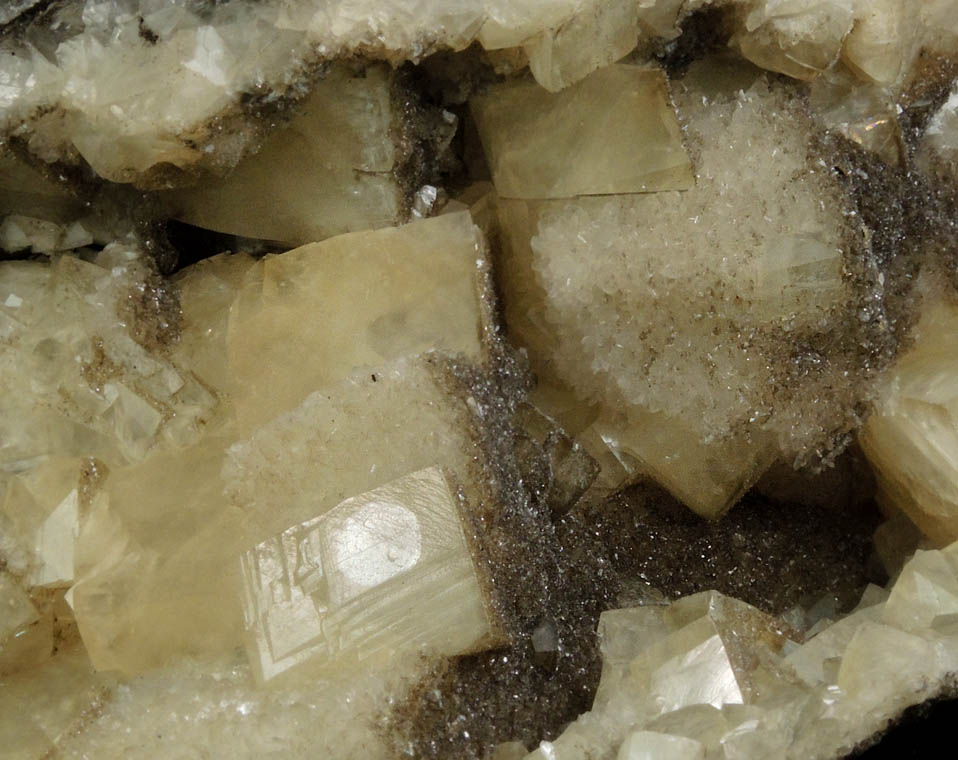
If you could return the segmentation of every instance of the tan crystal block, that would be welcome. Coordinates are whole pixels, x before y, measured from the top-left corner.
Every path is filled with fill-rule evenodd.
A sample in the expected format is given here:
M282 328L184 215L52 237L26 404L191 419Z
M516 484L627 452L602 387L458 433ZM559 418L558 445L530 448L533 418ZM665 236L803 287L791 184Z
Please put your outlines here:
M228 353L233 383L247 391L235 400L241 421L265 420L296 405L312 391L338 381L360 367L374 367L393 358L439 349L479 358L486 316L484 303L484 244L468 213L463 211L388 229L348 234L261 260L247 272L241 292L231 308L228 333Z
M553 94L530 82L510 82L491 87L487 92L472 99L471 104L498 194L507 198L558 198L578 195L643 192L691 187L693 180L689 159L682 142L679 125L669 98L667 80L662 72L621 63L600 69L561 93ZM602 119L586 118L585 114L602 114Z
M853 13L850 0L830 0L808 4L796 3L781 3L774 0L759 0L749 6L742 27L732 40L746 58L765 69L779 72L801 80L812 80L831 65L838 58L844 38L852 27Z
M334 66L309 97L289 125L273 132L258 152L244 159L226 178L203 180L199 185L167 194L174 216L191 224L231 234L279 241L297 246L350 231L390 226L404 219L404 189L394 172L399 158L394 136L400 129L392 102L395 75L388 66L375 65L356 75L346 67Z
M581 0L573 17L556 28L546 30L523 46L529 58L529 67L537 82L550 92L556 92L579 81L591 73L621 59L636 47L640 29L638 4L633 0Z
M39 619L39 614L27 594L16 580L8 573L0 571L0 646L4 646L9 638Z
M943 545L958 539L958 384L955 379L958 375L958 306L940 301L926 308L918 327L918 337L913 347L892 369L885 389L861 436L862 447L875 470L879 486L879 499L904 513L932 540Z
M805 683L813 687L832 682L828 670L828 663L840 660L854 635L861 626L868 621L877 622L881 621L884 604L881 602L861 607L836 622L822 621L821 630L810 629L806 642L785 656L785 661Z
M91 262L69 255L58 256L49 264L38 262L11 262L0 267L0 296L4 296L0 317L5 340L0 350L0 375L6 385L24 388L24 392L0 400L4 445L0 455L7 464L51 456L96 456L111 465L142 459L151 448L168 443L180 445L200 435L205 415L215 407L217 400L187 373L182 373L165 354L173 334L174 308L137 251L120 244L110 244Z
M756 482L776 458L768 437L759 432L718 441L703 441L700 432L677 418L633 408L625 415L605 414L592 426L621 465L627 477L618 487L646 475L668 489L674 496L703 517L718 519Z
M11 213L0 222L0 248L10 252L16 252L28 249L35 253L48 254L87 246L93 242L93 235L78 221L67 224L61 224L43 219Z
M78 483L81 472L80 460L72 458L46 458L32 462L32 466L6 480L6 487L0 496L0 520L7 543L6 550L1 552L8 566L22 577L28 586L54 586L68 585L73 576L73 546L78 516Z
M838 673L837 684L860 714L866 714L872 710L884 708L885 714L893 715L916 701L921 701L920 692L943 675L934 643L926 639L877 622L866 621L856 631L844 653Z
M316 518L347 499L428 467L443 467L471 505L477 503L484 489L474 470L485 461L474 440L474 420L465 399L452 391L435 365L441 358L435 356L415 361L404 360L358 372L309 396L303 403L239 440L230 425L193 447L156 452L141 464L111 473L104 492L83 524L76 549L77 581L72 590L73 606L83 640L96 667L138 673L187 654L230 651L243 642L241 575L237 557L293 525Z
M343 668L369 659L386 664L405 651L422 651L449 656L483 649L498 640L463 530L457 500L439 467L417 472L345 501L320 516L297 525L248 551L243 557L244 601L250 656L261 679L268 680L302 663L323 668Z
M668 605L604 612L600 620L603 672L593 709L572 723L552 743L544 743L529 759L583 760L589 757L611 757L632 730L639 729L667 732L700 742L711 736L725 736L721 725L727 710L756 703L778 699L779 679L787 629L777 620L744 603L715 592L701 592ZM741 723L728 714L729 727Z
M705 747L702 743L684 737L649 731L635 731L623 742L617 755L617 760L706 760Z
M687 12L688 0L638 0L639 21L643 28L647 29L658 36L667 39L673 39L679 36L680 32L679 25Z
M870 0L858 4L854 27L845 39L842 51L842 60L864 80L887 86L897 83L910 65L917 48L915 39L919 26L919 15L907 0Z

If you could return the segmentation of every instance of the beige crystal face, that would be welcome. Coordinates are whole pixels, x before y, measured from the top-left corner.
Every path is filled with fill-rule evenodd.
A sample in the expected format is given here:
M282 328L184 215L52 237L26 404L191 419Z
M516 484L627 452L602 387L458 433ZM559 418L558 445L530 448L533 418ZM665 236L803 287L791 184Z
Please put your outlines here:
M891 507L902 510L930 538L942 545L958 539L958 435L955 424L958 419L958 390L954 379L958 370L958 308L947 302L932 302L926 309L918 328L918 339L910 352L901 358L891 371L886 388L863 432L862 445L876 472L880 488L879 497Z
M401 127L391 99L396 77L387 66L371 66L360 74L343 67L335 67L318 84L289 125L275 132L255 154L245 159L226 178L203 181L198 186L168 194L168 200L178 218L191 224L228 233L301 245L350 231L385 227L403 221L403 189L393 171L398 163L396 143Z
M776 401L774 395L813 395L845 386L843 367L824 364L808 390L777 387L770 355L792 353L798 332L831 329L831 315L847 307L844 224L838 204L822 204L821 195L835 196L827 178L806 170L807 134L797 126L803 115L782 116L789 109L769 84L745 73L730 97L702 88L713 80L698 69L675 95L697 155L697 185L684 192L536 202L499 199L497 206L504 253L500 268L507 319L519 342L528 347L540 382L568 390L581 409L599 407L598 419L588 428L594 457L603 459L602 446L616 455L623 470L613 486L643 475L652 477L700 514L717 518L748 489L776 458L809 452L813 438L835 423L812 420L804 403ZM815 403L820 414L841 413L838 403Z
M457 499L440 468L428 468L349 499L320 516L293 527L247 552L243 558L244 604L252 658L262 678L269 679L305 661L323 668L348 667L351 662L371 660L385 662L403 652L425 650L440 654L466 653L494 637L459 515Z
M268 419L302 400L311 390L336 382L361 366L373 368L387 360L435 349L458 353L475 360L480 355L485 316L481 307L484 249L479 232L467 212L457 212L399 227L349 234L264 259L249 269L230 311L227 341L231 380L237 386L236 405L241 421Z
M689 189L693 180L691 166L682 142L679 125L670 102L667 82L662 71L617 63L601 69L560 93L552 94L533 82L511 82L495 85L470 102L499 195L508 198L558 198L583 195Z

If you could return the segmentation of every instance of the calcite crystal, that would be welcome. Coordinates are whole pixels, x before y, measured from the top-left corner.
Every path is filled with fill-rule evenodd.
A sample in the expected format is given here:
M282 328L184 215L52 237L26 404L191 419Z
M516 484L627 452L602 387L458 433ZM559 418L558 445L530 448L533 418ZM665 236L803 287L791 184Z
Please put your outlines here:
M954 696L958 662L958 474L955 411L958 3L941 0L20 0L0 8L0 623L0 745L10 758L307 757L440 760L836 759L859 751L915 704Z
M748 606L714 594L690 596L667 607L649 606L605 612L601 624L603 674L593 709L567 728L557 740L545 743L528 758L582 758L594 756L643 757L644 747L662 747L653 757L700 757L723 752L725 757L834 757L847 751L907 705L922 701L958 663L958 645L944 622L952 615L958 584L953 545L944 550L919 553L907 564L888 596L866 592L859 609L841 621L800 632L767 618Z
M857 306L852 278L854 241L843 217L841 193L830 177L808 159L807 133L798 127L803 115L790 110L781 93L760 79L740 96L703 103L696 80L675 96L695 138L698 157L696 186L683 194L628 195L518 206L518 201L500 201L508 254L503 272L507 316L545 381L569 388L583 403L604 406L595 430L631 471L645 470L699 512L715 516L731 505L776 457L803 458L848 423L842 420L852 389L846 348L827 349L813 337L825 331L861 335ZM817 345L802 378L786 379L804 340ZM802 399L817 397L815 419Z
M533 82L514 82L492 87L472 101L471 106L490 165L497 192L505 198L558 198L585 195L688 189L692 182L691 169L680 135L678 122L669 101L666 79L661 72L620 64L605 67L558 94L549 94ZM604 114L601 120L584 117L592 112Z
M317 241L346 232L391 226L407 219L415 187L405 186L422 172L409 164L416 142L415 125L431 116L408 107L413 96L387 66L373 66L357 72L340 66L327 73L300 108L295 118L266 141L256 154L244 159L226 178L208 180L168 196L174 216L197 226L247 237L268 239L294 245ZM436 162L455 130L455 118L447 112L448 139L438 141ZM432 119L442 124L443 114L434 114Z
M256 663L263 678L271 678L303 661L320 661L325 668L344 667L344 660L377 659L388 663L402 646L427 647L440 654L455 654L485 647L495 638L466 539L456 498L440 468L429 468L346 500L324 514L291 528L246 553L243 558L244 607Z
M893 368L875 413L868 421L862 437L863 446L875 468L880 486L880 498L891 508L904 512L933 540L942 545L958 539L958 442L955 424L958 396L952 391L958 358L955 354L958 310L952 302L931 303L926 309L918 328L918 338L914 346Z

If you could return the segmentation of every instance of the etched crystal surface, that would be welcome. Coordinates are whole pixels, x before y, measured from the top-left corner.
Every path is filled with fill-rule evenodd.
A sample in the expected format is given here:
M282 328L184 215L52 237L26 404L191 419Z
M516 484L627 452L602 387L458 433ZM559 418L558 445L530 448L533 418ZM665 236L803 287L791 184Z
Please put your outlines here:
M263 757L464 760L663 758L838 758L861 747L919 701L953 696L958 663L958 588L953 403L958 12L956 0L247 0L18 0L0 9L0 611L0 745L11 758Z
M346 500L322 515L291 528L246 553L243 558L244 607L252 644L251 659L266 680L304 661L342 669L348 662L372 659L387 662L405 649L426 649L439 654L460 654L488 644L495 638L460 519L457 499L439 468L429 468Z

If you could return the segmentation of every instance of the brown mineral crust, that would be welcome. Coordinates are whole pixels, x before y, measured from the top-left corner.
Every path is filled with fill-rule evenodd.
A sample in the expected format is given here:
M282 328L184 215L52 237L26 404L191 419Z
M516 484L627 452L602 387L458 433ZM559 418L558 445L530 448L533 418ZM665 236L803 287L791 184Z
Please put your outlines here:
M798 604L809 605L825 595L836 596L846 608L854 605L868 581L883 579L870 577L871 535L879 520L872 503L853 510L839 504L821 505L777 502L752 491L717 523L700 518L653 485L637 485L576 515L584 530L592 530L609 556L609 562L627 587L645 583L672 599L711 589L735 597L772 614L780 614Z
M450 659L427 675L394 710L388 722L397 756L409 751L420 758L476 758L485 756L497 742L518 740L530 747L543 738L555 736L567 722L589 708L600 673L600 661L594 633L600 612L614 603L618 583L588 532L565 544L551 519L552 507L543 493L529 488L522 475L528 468L514 455L516 439L523 435L516 422L516 408L527 389L529 375L515 356L500 355L491 376L461 365L451 368L471 392L483 422L482 443L496 469L487 475L489 485L500 495L498 506L489 504L472 519L482 555L489 564L499 611L508 626L513 644L499 650ZM543 623L555 626L558 653L553 661L536 656L532 643L532 632Z

